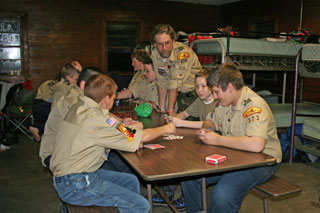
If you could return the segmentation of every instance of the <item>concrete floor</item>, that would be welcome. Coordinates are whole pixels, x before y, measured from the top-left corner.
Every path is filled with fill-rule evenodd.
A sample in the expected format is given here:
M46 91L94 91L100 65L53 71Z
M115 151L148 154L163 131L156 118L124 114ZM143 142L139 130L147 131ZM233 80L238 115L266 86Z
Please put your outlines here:
M23 136L20 136L20 142L11 146L10 150L0 152L0 212L8 213L25 212L38 212L55 213L60 211L61 204L52 185L52 177L50 172L42 167L38 154L39 146L38 142L32 141ZM310 213L315 212L320 212L320 169L319 162L314 164L296 163L291 165L287 163L282 163L277 173L277 175L303 187L303 193L283 199L269 200L269 213L296 212L306 212ZM252 212L256 213L263 212L263 200L259 198L250 192L245 198L239 213ZM154 213L162 213L171 212L171 210L165 207L154 207ZM142 187L142 194L146 197L146 189ZM175 196L180 196L180 189Z

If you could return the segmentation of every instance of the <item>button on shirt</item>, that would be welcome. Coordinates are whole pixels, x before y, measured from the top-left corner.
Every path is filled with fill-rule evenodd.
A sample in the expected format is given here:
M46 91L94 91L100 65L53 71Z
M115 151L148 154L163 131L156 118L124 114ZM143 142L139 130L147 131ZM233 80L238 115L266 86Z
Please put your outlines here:
M227 136L256 136L263 137L266 141L265 149L262 152L277 158L277 162L281 162L282 157L282 153L280 143L277 134L277 130L274 118L272 113L267 103L259 96L249 88L245 86L243 87L241 95L236 106L223 106L219 105L215 110L213 117L211 120L215 125L216 130L221 132L222 135Z
M164 60L159 53L156 48L153 49L151 55L156 76L156 84L161 88L169 90L172 89L176 89L180 92L185 93L192 91L195 87L195 76L201 69L201 64L199 63L197 55L195 54L193 50L184 44L179 42L175 42L170 56Z
M97 171L107 158L106 149L116 149L131 152L136 151L141 141L143 134L143 130L136 129L133 140L129 141L127 137L117 127L118 122L108 122L115 118L110 118L109 111L101 109L97 103L88 97L80 96L78 102L72 106L65 118L58 128L58 133L55 139L53 152L50 163L50 170L53 172L54 176L62 176L73 173L90 172Z

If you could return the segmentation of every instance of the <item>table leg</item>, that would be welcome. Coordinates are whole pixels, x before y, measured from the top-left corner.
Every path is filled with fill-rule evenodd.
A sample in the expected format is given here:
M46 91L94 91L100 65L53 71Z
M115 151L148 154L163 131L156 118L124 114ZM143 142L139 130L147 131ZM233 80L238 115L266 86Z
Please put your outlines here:
M147 189L148 199L150 206L150 213L152 213L152 191L151 184L147 184Z
M202 181L202 189L203 205L203 212L206 213L207 213L207 203L206 188L206 180L203 176Z

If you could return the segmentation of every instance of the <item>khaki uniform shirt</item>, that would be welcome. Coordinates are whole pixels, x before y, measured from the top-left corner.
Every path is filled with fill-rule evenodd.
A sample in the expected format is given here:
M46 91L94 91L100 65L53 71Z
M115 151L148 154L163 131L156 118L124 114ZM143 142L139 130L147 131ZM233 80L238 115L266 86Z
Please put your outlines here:
M157 88L155 82L148 82L145 77L143 71L138 71L133 78L128 88L132 93L135 99L136 98L142 100L154 102L157 104L158 104L158 93Z
M93 100L85 96L80 96L78 102L72 106L62 123L59 126L57 135L55 139L53 152L50 163L50 170L53 172L54 176L62 176L73 173L92 172L100 168L101 166L107 158L108 149L116 149L131 152L136 151L141 141L143 134L143 130L137 129L131 141L126 137L127 128L119 123L115 118L110 117L108 110L104 110Z
M54 106L61 97L64 96L71 86L70 83L69 83L63 79L55 83L55 89L53 97L51 109L53 109Z
M216 104L215 100L208 104L205 104L204 100L202 100L198 97L186 110L186 111L190 116L195 117L199 117L199 120L202 121L206 120L208 114L214 111Z
M37 91L37 94L36 99L41 99L48 102L52 102L54 93L56 84L55 86L56 81L54 80L50 80L46 81L40 85Z
M256 136L263 137L266 141L265 150L264 148L263 152L276 158L277 162L281 162L282 157L282 153L280 143L277 134L277 130L274 118L272 113L267 103L263 99L250 89L247 86L243 87L241 95L236 106L229 105L224 107L220 105L216 107L213 117L211 120L215 125L216 130L221 132L222 135L227 136Z
M51 156L53 151L54 145L54 140L57 134L57 130L59 126L65 117L71 106L77 102L79 96L83 95L83 93L81 89L77 86L76 85L72 85L68 91L65 96L61 97L53 108L50 113L47 121L45 127L44 133L41 140L39 154L40 157L43 165L45 166L44 161L50 154Z
M193 50L184 44L179 42L175 42L173 48L171 55L164 61L159 53L156 48L153 49L151 55L156 76L156 84L161 88L169 90L172 89L177 89L178 92L187 93L191 91L195 88L195 75L201 70L201 66L196 55Z

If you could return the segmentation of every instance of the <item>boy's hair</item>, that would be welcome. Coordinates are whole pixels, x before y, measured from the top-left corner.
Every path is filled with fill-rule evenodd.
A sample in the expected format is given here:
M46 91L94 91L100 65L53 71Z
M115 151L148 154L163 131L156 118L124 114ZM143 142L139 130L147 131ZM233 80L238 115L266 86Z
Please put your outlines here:
M140 62L143 64L152 64L152 60L150 54L145 50L139 49L137 49L133 51L131 55L131 58L135 58Z
M207 79L208 86L212 88L212 87L216 86L219 87L219 85L224 92L227 88L229 83L231 83L235 88L237 90L241 89L244 85L244 83L242 75L240 71L235 66L228 63L226 64L223 64L221 67L214 71L210 73L209 77Z
M107 96L111 97L115 92L117 90L117 86L114 80L108 76L107 75L99 74L95 74L97 75L93 75L86 81L84 91L84 95L92 99L96 102L99 103L103 98Z
M165 33L169 35L170 35L170 36L172 40L176 40L177 38L176 32L175 31L172 27L171 25L167 24L161 24L154 26L154 27L151 33L151 37L150 41L152 45L153 44L155 43L155 37L157 34L161 34Z
M72 77L76 75L79 75L79 71L71 64L73 63L68 63L63 66L61 71L57 74L55 80L57 81L61 81L59 80L64 79L65 81L69 81L65 78L68 76Z
M92 75L99 74L103 74L103 71L96 67L90 66L92 67L87 67L83 68L79 75L77 82L77 85L80 86L81 81L85 81L86 82Z
M196 74L195 79L199 77L202 77L206 79L207 82L207 79L210 74L213 70L213 68L203 68Z

